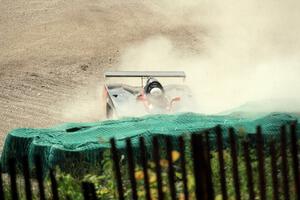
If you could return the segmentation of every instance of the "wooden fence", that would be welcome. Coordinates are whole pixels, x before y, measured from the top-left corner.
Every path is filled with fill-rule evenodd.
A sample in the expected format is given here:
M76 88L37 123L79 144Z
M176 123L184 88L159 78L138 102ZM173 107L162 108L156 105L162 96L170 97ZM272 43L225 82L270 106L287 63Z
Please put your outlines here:
M116 189L116 199L122 200L127 199L131 199L135 200L140 199L138 192L142 189L138 185L135 174L137 165L139 166L143 174L142 178L144 194L143 199L149 200L153 199L164 200L162 199L182 200L195 199L199 200L230 199L248 199L253 200L257 199L264 200L269 200L270 198L267 194L267 190L271 190L271 198L276 200L283 199L287 200L292 199L300 200L300 191L299 158L296 129L296 124L292 124L286 132L286 127L282 126L280 134L277 139L271 139L266 142L263 138L261 127L257 127L255 138L255 144L250 143L248 139L239 139L231 128L228 130L229 138L225 145L222 133L222 129L217 125L215 135L216 142L212 148L208 132L192 134L190 140L186 141L183 136L177 138L176 145L176 150L180 156L175 166L172 153L175 148L174 141L169 137L165 137L165 145L163 149L158 137L153 137L151 149L146 147L144 138L139 138L139 151L135 152L130 137L126 141L126 151L121 153L126 155L126 165L120 163L120 152L113 137L110 141L111 145L111 153L114 166ZM33 199L32 181L37 185L38 198L42 200L46 199L42 163L39 157L35 157L35 175L31 176L28 163L26 156L23 160L22 175L24 182L25 199L29 200ZM14 158L10 159L9 168L10 198L16 200L20 199L16 178L17 176ZM82 192L84 199L98 199L94 184L87 182L82 182ZM51 182L51 199L60 199L58 189L59 186L56 179L54 170L50 169L48 174ZM150 188L148 167L149 167L149 158L154 164L154 171L156 179L156 195L154 198ZM162 174L162 167L160 162L162 158L162 150L165 154L167 163L167 193L165 192ZM189 186L189 179L187 165L192 162L192 167L194 186L191 190ZM213 151L217 156L217 160L218 170L217 175L213 172L211 160ZM126 167L128 183L126 188L131 190L129 197L125 195L123 170ZM0 179L0 199L5 199L3 184L5 174L2 174L0 167L1 178ZM226 149L230 156L230 167L227 167L224 156L224 149ZM246 179L246 187L247 195L242 194L241 178ZM233 197L228 195L229 186L228 178L233 182L229 184L233 189ZM242 162L245 169L245 173L241 174L239 169ZM177 185L179 181L181 183L180 196ZM189 147L191 155L187 156L186 148ZM220 186L218 193L215 188L216 183ZM271 177L267 177L266 171L270 172ZM175 175L180 171L180 179ZM265 165L267 157L269 164ZM267 179L272 183L267 185ZM253 159L253 152L256 159ZM30 177L34 176L34 180Z

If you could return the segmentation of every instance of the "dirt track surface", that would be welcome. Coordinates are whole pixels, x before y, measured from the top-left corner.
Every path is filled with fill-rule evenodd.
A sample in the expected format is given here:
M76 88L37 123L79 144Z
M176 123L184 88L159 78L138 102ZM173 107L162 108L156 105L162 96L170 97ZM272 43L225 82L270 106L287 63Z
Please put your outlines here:
M125 1L126 3L108 0L103 1L89 0L37 0L31 1L19 0L15 1L5 0L0 0L0 146L3 145L5 135L11 129L19 127L48 127L59 123L71 121L95 121L103 118L101 103L101 89L103 82L103 71L109 68L113 68L118 64L122 51L133 42L142 40L153 35L167 35L174 43L182 48L195 48L197 38L193 37L193 27L182 23L173 16L158 14L160 7L149 1ZM80 111L87 109L89 110L81 116Z

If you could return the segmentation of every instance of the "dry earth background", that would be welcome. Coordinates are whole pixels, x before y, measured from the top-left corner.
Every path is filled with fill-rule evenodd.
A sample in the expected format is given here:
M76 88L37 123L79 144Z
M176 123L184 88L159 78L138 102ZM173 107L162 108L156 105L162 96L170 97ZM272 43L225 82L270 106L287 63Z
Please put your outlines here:
M177 65L186 66L191 74L199 72L203 78L197 84L211 84L209 89L202 88L204 102L219 102L219 99L212 101L210 97L218 97L217 89L230 88L231 93L223 89L221 93L228 99L236 96L238 100L226 104L228 108L240 103L249 98L273 89L282 91L292 85L294 90L298 90L299 60L299 3L293 0L278 3L272 1L247 3L238 3L231 0L227 2L195 1L151 1L147 0L141 1L130 0L124 1L108 0L0 0L0 147L7 132L15 127L48 127L62 122L73 121L92 121L103 119L101 103L101 90L103 83L103 70L121 68L126 65L137 66L162 64L166 66ZM264 87L255 87L252 82L265 82L261 72L269 74L271 82L275 80L274 84L268 84ZM266 66L270 60L274 63L284 63L287 67L283 74L281 64L277 64L272 71ZM236 71L242 65L252 66ZM276 80L285 81L288 76L289 83L276 82ZM199 64L205 67L198 71ZM215 69L210 66L220 66L223 66ZM156 44L156 48L152 48L152 43ZM221 76L225 81L218 81ZM243 87L248 92L241 92ZM277 97L283 94L276 92ZM157 47L162 50L157 52Z
M1 0L0 5L0 134L1 145L7 132L13 128L20 127L47 127L61 122L72 121L94 121L102 118L101 105L101 89L103 82L103 71L116 65L119 61L120 53L131 43L159 33L170 36L180 46L184 46L193 47L193 39L192 28L171 24L168 16L161 15L154 9L160 9L154 2L140 1L82 0L53 0L49 1L45 0L35 1L19 0L15 1Z

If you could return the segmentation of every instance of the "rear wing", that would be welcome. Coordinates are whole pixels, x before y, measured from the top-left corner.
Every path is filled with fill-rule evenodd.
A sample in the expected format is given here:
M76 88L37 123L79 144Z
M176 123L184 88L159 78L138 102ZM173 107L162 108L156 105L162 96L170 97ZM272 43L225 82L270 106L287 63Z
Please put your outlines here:
M143 78L154 77L175 77L184 78L186 77L185 72L181 71L108 71L104 73L104 77L106 78L113 77L138 77Z

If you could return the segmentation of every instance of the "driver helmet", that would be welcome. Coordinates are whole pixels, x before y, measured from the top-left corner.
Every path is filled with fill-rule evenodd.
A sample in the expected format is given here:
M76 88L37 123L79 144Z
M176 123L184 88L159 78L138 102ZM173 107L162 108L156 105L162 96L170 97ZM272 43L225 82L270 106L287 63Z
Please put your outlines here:
M164 91L164 90L161 84L157 79L153 78L149 78L147 81L144 89L146 94L149 94L155 96L159 96L163 95Z
M150 94L153 96L158 96L156 97L163 95L163 91L159 88L155 87L157 88L153 88L150 90Z

